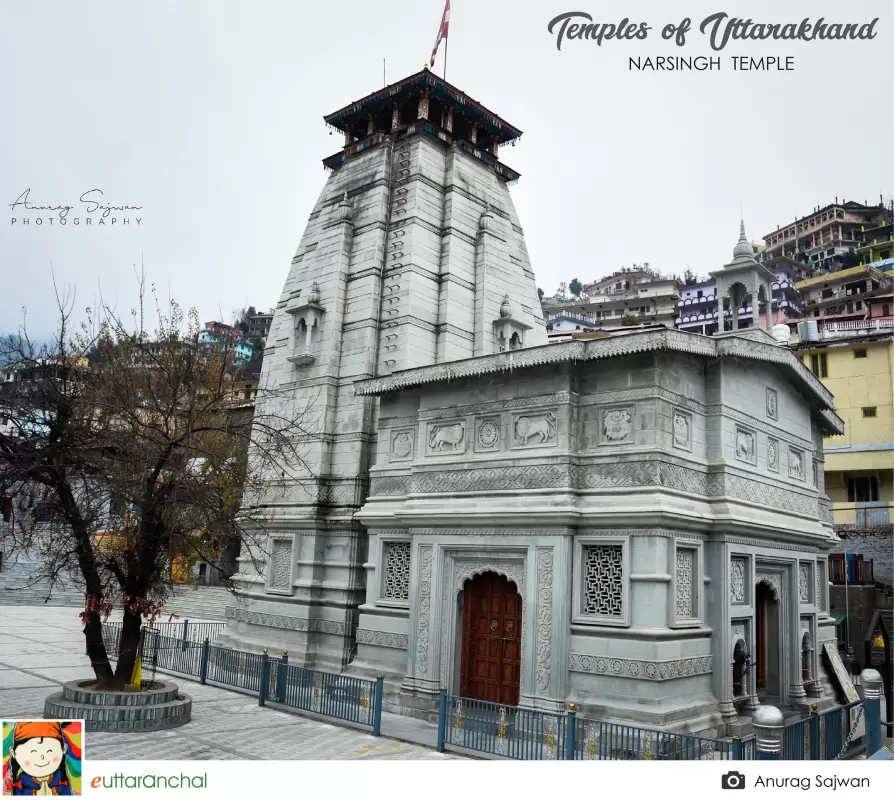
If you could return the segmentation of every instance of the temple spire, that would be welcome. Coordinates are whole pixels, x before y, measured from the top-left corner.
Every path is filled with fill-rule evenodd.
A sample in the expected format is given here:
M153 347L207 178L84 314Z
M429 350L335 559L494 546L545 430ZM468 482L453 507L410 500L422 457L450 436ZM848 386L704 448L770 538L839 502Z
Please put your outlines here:
M752 246L747 240L745 230L744 222L743 218L740 222L740 233L738 241L733 250L734 261L742 257L753 258L754 254L754 250Z

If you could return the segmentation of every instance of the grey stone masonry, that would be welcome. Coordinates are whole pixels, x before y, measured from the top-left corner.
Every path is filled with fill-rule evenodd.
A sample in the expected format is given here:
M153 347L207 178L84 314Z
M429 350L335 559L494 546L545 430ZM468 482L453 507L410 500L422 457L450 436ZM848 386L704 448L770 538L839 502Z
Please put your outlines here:
M358 397L379 396L378 446L368 501L356 516L370 531L365 604L360 607L357 654L348 671L386 676L387 707L415 717L433 713L440 686L460 694L468 652L461 652L465 585L487 571L507 577L521 597L520 704L561 711L571 701L587 716L680 730L719 733L748 730L751 710L769 699L792 710L834 702L821 644L834 635L824 587L825 555L836 541L825 510L826 496L801 466L821 456L821 435L842 430L828 391L793 355L762 330L713 337L668 330L557 344L408 370L357 382ZM734 650L754 656L760 650L768 686L755 686L754 669L740 677ZM760 631L755 621L760 614L769 621Z
M253 612L231 608L221 643L249 647L259 644L288 650L296 663L338 670L353 657L359 606L364 599L368 535L351 517L367 499L369 466L378 459L377 398L356 396L353 382L402 370L547 343L539 301L521 227L504 177L495 169L493 153L469 152L429 125L414 124L415 117L368 140L371 146L349 156L331 173L308 220L276 308L267 343L257 405L260 410L277 401L306 412L307 435L302 440L304 472L268 474L269 493L260 502L270 511L264 537L253 552L243 551L237 581ZM274 398L268 390L273 385L286 392L286 399ZM396 445L398 452L407 445L402 435Z
M177 685L168 681L162 682L151 691L131 692L95 690L84 686L90 681L70 681L63 684L62 691L51 695L45 700L44 717L50 719L84 719L86 731L143 731L167 729L182 726L191 720L192 699L179 691Z

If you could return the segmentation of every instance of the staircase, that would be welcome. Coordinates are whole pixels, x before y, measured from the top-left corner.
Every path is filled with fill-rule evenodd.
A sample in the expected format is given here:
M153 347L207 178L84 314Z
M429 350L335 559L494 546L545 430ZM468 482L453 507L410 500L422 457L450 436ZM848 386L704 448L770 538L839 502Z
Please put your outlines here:
M73 579L58 583L51 590L49 582L45 579L36 579L37 565L32 561L4 563L4 569L0 574L0 605L46 605L84 608L84 594Z
M235 604L235 597L223 587L213 586L181 587L176 588L177 594L166 601L164 608L164 614L160 621L167 621L167 615L174 613L182 619L188 619L192 621L225 621L225 606Z
M50 589L48 581L34 579L35 564L28 562L7 565L0 574L0 606L37 606L41 605L84 608L84 592L74 580ZM165 602L163 622L171 612L182 619L212 621L225 621L225 606L235 603L234 597L225 588L216 586L176 586L174 595Z

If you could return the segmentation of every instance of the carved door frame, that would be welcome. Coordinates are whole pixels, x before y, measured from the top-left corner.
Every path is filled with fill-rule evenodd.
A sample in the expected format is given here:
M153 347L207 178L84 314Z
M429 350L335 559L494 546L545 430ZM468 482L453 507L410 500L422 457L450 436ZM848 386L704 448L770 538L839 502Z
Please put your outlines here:
M457 598L467 580L488 571L502 575L514 583L521 598L522 608L520 682L520 696L530 694L527 664L530 648L529 618L527 596L528 551L525 547L485 549L444 548L442 576L440 584L441 603L440 630L440 685L454 693L458 693L460 676L456 658L457 635L459 619Z
M758 611L757 588L760 583L765 583L777 605L777 649L778 701L781 706L790 702L792 686L792 663L791 658L792 622L790 618L792 611L791 575L792 563L758 561L755 566L754 585L754 610L756 623ZM757 655L757 640L758 632L755 624L755 652ZM757 677L755 673L755 689L757 684ZM798 662L798 674L800 677L800 668ZM797 611L797 600L794 607Z

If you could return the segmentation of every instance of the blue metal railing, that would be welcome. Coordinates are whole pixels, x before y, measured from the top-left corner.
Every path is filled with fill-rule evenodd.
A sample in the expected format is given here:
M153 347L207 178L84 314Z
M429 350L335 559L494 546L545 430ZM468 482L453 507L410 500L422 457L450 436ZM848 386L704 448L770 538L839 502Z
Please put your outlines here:
M506 758L530 760L557 760L565 757L566 715L450 695L444 692L441 703L447 710L441 713L439 739L443 736L443 743Z
M846 750L842 751L856 716L862 713L863 700L859 700L846 706L836 707L820 713L812 713L807 717L787 725L783 731L781 760L836 760L840 753L843 759L854 751L862 747L864 743L863 735L852 737Z
M449 746L511 759L557 760L754 760L758 758L755 737L721 739L579 717L573 709L564 714L537 709L494 703L453 695L442 689L440 697L438 732L438 749L442 751ZM783 732L781 758L788 760L834 760L848 755L863 745L863 737L855 737L841 754L855 715L860 711L862 700L848 706L834 708L788 725Z
M140 636L143 666L198 679L203 684L210 682L226 687L236 688L258 696L260 706L272 701L284 706L359 725L371 727L373 735L380 736L383 699L383 678L373 680L322 672L289 664L286 652L281 658L271 656L265 651L261 654L212 645L207 638L200 642L175 636L164 636L155 629L143 628ZM120 647L121 623L105 623L101 632L110 658L117 658Z
M575 758L579 760L733 760L738 754L734 752L734 740L711 738L614 723L578 717L575 721Z

